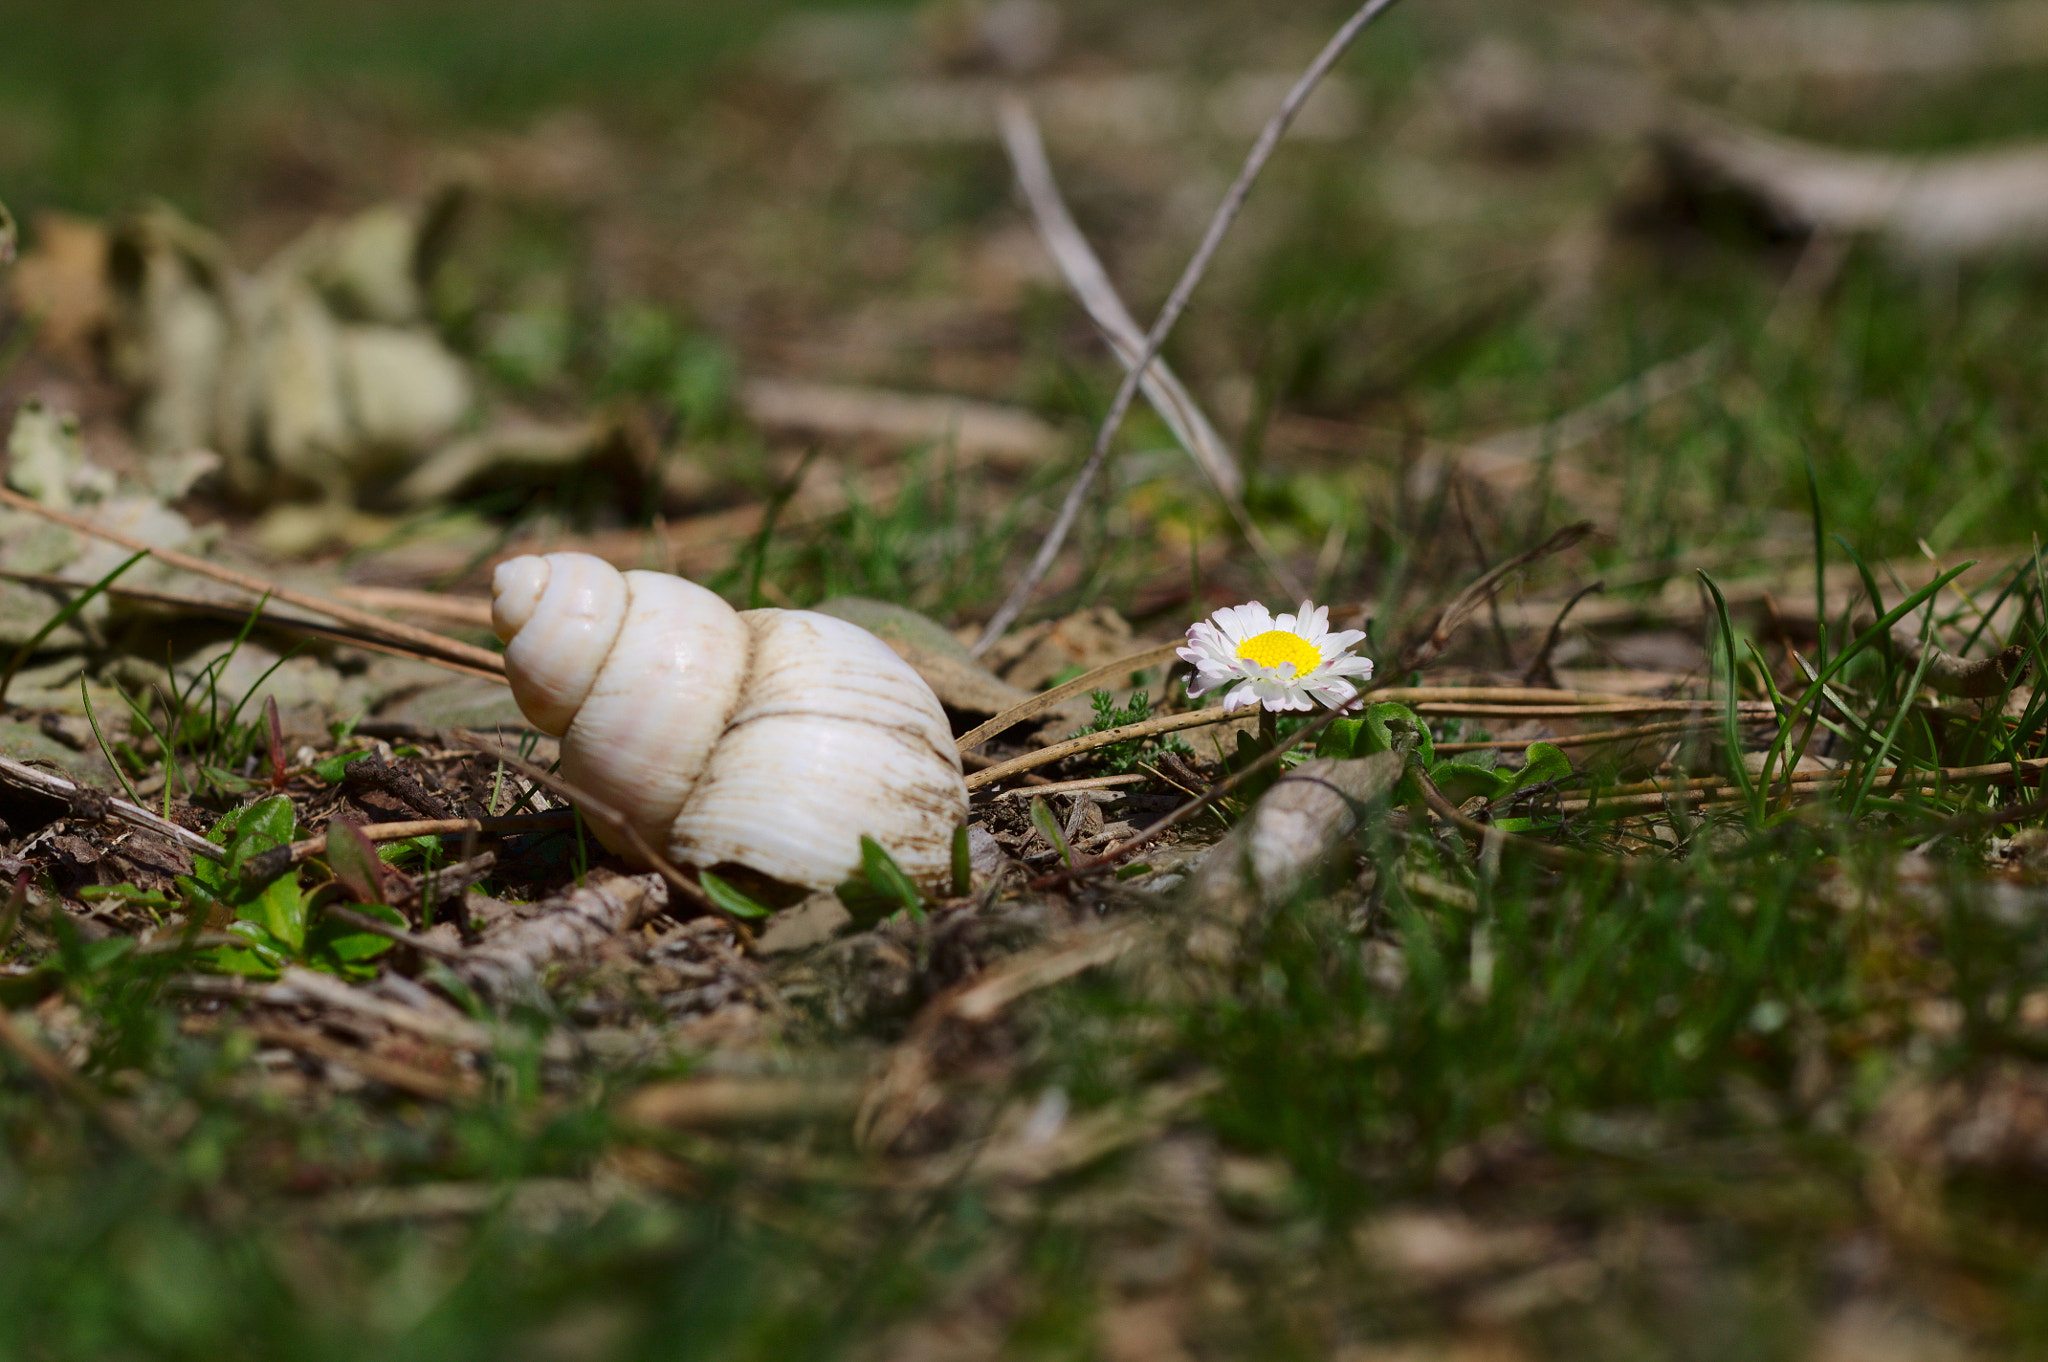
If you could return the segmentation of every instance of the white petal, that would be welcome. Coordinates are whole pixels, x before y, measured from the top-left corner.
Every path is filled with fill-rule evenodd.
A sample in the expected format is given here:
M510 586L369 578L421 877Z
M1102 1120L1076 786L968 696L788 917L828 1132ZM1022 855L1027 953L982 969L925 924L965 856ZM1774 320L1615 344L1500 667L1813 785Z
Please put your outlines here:
M1357 689L1347 681L1337 677L1316 682L1312 689L1315 698L1326 706L1334 708L1347 702L1358 694Z

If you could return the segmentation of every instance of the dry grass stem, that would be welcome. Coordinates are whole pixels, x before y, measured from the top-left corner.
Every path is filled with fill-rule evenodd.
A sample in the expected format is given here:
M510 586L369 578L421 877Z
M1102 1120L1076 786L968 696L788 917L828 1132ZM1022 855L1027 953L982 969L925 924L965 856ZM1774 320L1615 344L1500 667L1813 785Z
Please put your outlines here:
M249 1032L264 1042L279 1045L318 1060L347 1068L370 1080L429 1101L452 1103L472 1098L482 1090L475 1074L443 1075L336 1040L313 1028L260 1019L249 1024Z
M619 1115L629 1123L643 1127L677 1129L742 1126L850 1114L858 1109L867 1086L863 1081L833 1077L797 1078L718 1075L650 1085L633 1092L620 1106Z
M1719 778L1707 777L1670 785L1656 784L1653 791L1623 794L1610 798L1605 794L1562 800L1555 807L1559 813L1606 812L1625 813L1661 809L1671 802L1694 803L1725 803L1746 799L1743 791ZM1955 785L2019 781L2030 773L2037 776L2048 768L2048 758L2032 758L2011 762L1907 772L1895 767L1879 768L1874 774L1875 780L1900 782L1884 790L1890 793L1933 793ZM1771 791L1813 795L1842 781L1860 779L1865 773L1849 769L1837 771L1797 773L1787 778L1773 778Z
M1719 714L1726 708L1721 701L1634 699L1563 705L1520 705L1459 702L1417 702L1413 707L1421 715L1521 719L1611 717L1681 713ZM1775 708L1769 701L1741 701L1737 705L1738 716L1747 719L1771 719L1777 717Z
M1174 660L1183 642L1178 641L1143 650L1100 666L998 714L955 740L957 749L965 754L1008 729L1069 699L1097 688L1119 688L1131 673Z
M1438 755L1524 747L1531 741L1542 741L1561 748L1631 742L1683 733L1708 734L1709 722L1714 716L1702 713L1698 717L1630 728L1548 737L1535 740L1524 738L1438 743L1433 748ZM1755 723L1774 721L1774 715L1748 721Z
M1141 722L1080 736L988 767L966 776L967 787L972 792L1009 777L1044 766L1074 755L1126 740L1139 739L1222 722L1241 716L1225 711L1222 705L1187 713L1156 716Z
M1311 93L1360 33L1396 0L1368 0L1328 41L1288 94L1261 133L1211 221L1203 239L1168 298L1136 358L1132 361L1101 425L1088 460L1077 477L1053 525L1023 576L990 620L973 650L978 656L1002 636L1029 603L1056 558L1105 461L1142 380L1151 371L1153 363L1245 203L1260 173Z
M1005 91L996 102L1002 141L1041 238L1072 289L1127 369L1135 364L1145 345L1145 337L1090 243L1075 222L1053 174L1036 118L1025 100L1014 91ZM1165 360L1156 361L1141 378L1141 387L1148 400L1219 492L1227 497L1242 498L1245 481L1237 459Z
M1000 792L995 798L1004 799L1108 789L1142 782L1153 777L1142 773L1130 773L1027 786Z
M998 98L997 111L1002 138L1040 235L1066 279L1127 369L1136 365L1145 348L1145 338L1065 204L1047 158L1040 131L1027 103L1012 90ZM1156 359L1139 381L1145 396L1216 489L1237 526L1274 582L1291 598L1302 599L1308 594L1249 514L1243 500L1244 480L1236 459L1194 399L1163 359Z
M1424 715L1488 717L1526 720L1676 713L1717 714L1723 706L1719 701L1661 700L1570 691L1538 691L1504 687L1409 687L1370 692L1371 700L1407 703ZM1229 712L1219 705L1197 711L1156 716L1137 723L1082 735L989 766L966 777L971 792L1005 779L1113 743L1150 737L1249 716L1253 711ZM1740 702L1739 713L1745 720L1775 720L1777 710L1768 702ZM1483 702L1522 695L1537 700L1556 699L1558 703L1487 703ZM1467 745L1465 750L1513 745L1509 743ZM1606 735L1588 735L1574 741L1587 742Z
M267 597L306 609L365 631L370 635L413 646L433 660L450 660L500 677L503 673L502 657L495 652L260 579L190 555L152 545L43 504L11 490L0 487L0 503L134 551L146 551L163 564L238 588L259 599Z
M502 668L477 667L357 629L346 628L280 613L267 603L240 605L175 593L115 585L100 588L100 593L109 598L163 607L237 623L246 620L254 609L267 626L304 636L428 662L455 673L499 681L504 680ZM0 579L37 587L74 592L93 589L93 585L47 574L25 573L0 570ZM441 601L458 602L461 598L437 597ZM486 602L484 620L488 628L488 606Z
M0 781L66 803L75 819L112 819L169 840L189 852L215 860L225 860L225 850L199 834L167 820L127 800L108 796L58 775L0 755Z
M357 831L372 843L407 840L416 837L482 833L503 836L565 830L574 826L574 813L567 810L555 810L536 814L475 818L430 819L358 825ZM264 880L327 851L327 836L321 834L251 858L245 865L245 877Z
M1570 548L1589 536L1595 528L1591 522L1580 522L1561 529L1536 546L1515 555L1488 570L1463 590L1444 607L1427 633L1410 641L1403 649L1394 669L1397 674L1425 669L1441 655L1457 631L1480 606L1487 603L1510 575L1534 563Z

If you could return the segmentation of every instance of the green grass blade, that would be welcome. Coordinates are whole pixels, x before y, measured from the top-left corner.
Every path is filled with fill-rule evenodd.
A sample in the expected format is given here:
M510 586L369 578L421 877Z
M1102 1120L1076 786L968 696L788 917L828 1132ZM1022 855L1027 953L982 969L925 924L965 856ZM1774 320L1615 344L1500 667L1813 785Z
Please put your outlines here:
M1753 823L1761 823L1764 813L1757 786L1751 779L1743 760L1739 699L1739 659L1732 622L1724 596L1708 574L1703 569L1697 573L1714 600L1722 655L1725 659L1723 728L1731 779L1741 793Z
M75 617L95 598L104 592L134 565L150 555L148 549L136 552L53 614L24 645L15 652L4 671L0 673L0 705L4 705L7 692L13 678L34 652L51 634Z

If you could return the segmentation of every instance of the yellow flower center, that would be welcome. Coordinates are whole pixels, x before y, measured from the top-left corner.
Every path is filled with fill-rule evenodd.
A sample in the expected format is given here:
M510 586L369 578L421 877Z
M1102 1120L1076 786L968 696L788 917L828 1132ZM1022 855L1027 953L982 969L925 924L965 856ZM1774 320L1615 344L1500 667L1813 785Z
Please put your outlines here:
M1270 630L1247 639L1238 647L1236 656L1263 667L1277 667L1283 664L1293 664L1295 677L1306 675L1321 663L1321 654L1316 646L1295 633L1284 630Z

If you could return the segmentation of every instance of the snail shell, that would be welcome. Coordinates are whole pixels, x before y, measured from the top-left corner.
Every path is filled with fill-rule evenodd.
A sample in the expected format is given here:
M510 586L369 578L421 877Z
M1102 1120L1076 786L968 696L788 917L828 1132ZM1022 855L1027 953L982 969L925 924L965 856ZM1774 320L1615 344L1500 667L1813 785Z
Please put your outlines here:
M650 571L621 572L590 554L561 553L508 559L493 575L493 619L515 699L534 726L560 739L564 778L623 813L639 834L675 862L705 868L736 865L790 885L828 889L859 869L861 836L873 837L919 883L937 886L950 872L952 835L968 807L961 764L941 705L921 678L878 638L857 626L810 611L766 609L737 613L716 594L683 578ZM609 828L593 829L610 851L634 859Z

